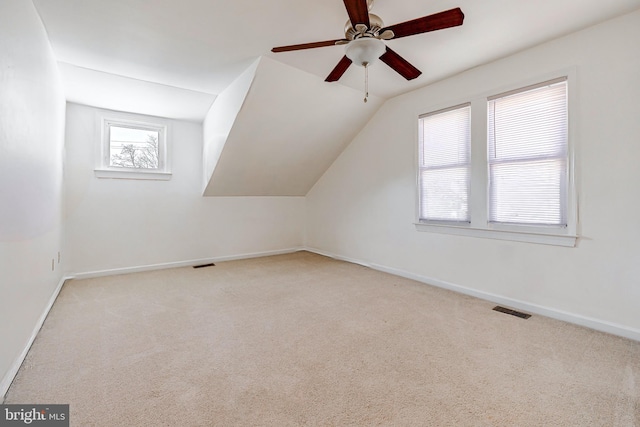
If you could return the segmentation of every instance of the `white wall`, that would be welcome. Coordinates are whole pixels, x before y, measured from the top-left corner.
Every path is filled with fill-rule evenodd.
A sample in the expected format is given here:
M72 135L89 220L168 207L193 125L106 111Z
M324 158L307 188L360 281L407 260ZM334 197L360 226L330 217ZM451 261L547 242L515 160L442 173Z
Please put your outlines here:
M196 123L170 120L170 151L173 176L170 181L99 179L94 176L95 155L99 136L99 119L101 110L83 105L67 103L66 161L65 176L67 224L66 233L68 252L67 271L74 274L265 252L296 248L302 246L304 223L304 197L232 197L226 198L202 197L202 126Z
M21 361L21 355L29 342L33 331L60 281L62 268L57 259L57 254L62 248L62 181L64 126L64 100L59 76L45 30L31 2L20 0L3 0L0 4L0 395L4 395Z
M468 288L474 293L492 294L567 313L618 325L640 338L640 200L638 186L640 179L640 52L637 43L640 38L640 15L639 11L471 70L435 84L389 100L307 195L307 246L326 252L394 269L409 274ZM577 185L579 196L579 232L581 237L576 248L569 248L421 232L415 231L415 164L417 115L479 94L574 66L577 72L577 104L572 106L572 117L576 119Z

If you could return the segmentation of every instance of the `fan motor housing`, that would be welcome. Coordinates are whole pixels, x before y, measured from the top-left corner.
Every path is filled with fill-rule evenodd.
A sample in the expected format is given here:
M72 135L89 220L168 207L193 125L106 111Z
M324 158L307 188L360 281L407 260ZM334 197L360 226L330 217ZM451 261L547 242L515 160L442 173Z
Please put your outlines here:
M370 25L365 33L361 33L357 31L349 20L345 23L345 38L352 40L356 38L365 37L375 37L380 29L384 27L384 23L382 19L377 15L369 13L369 17Z

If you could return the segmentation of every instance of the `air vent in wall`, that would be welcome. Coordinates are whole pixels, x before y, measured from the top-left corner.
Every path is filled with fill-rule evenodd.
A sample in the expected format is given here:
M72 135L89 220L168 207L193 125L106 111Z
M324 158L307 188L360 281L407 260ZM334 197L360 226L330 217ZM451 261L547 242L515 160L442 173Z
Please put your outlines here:
M531 317L531 316L532 315L521 312L507 308L501 306L497 306L492 309L495 311L515 316L523 319L527 319Z

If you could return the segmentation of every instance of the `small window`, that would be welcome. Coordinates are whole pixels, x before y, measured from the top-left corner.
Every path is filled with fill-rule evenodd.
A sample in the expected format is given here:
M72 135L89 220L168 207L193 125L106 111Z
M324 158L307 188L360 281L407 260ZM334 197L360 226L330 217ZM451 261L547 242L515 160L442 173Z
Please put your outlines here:
M151 123L132 120L126 119L114 119L102 118L102 142L100 166L96 171L96 175L101 178L157 179L165 180L170 178L167 161L167 125L163 123Z
M436 221L469 222L470 218L468 197L469 193L470 167L470 103L465 105L420 116L419 121L419 189L420 193L419 216L420 221Z
M565 78L491 98L488 102L488 156L489 178L489 222L553 226L567 226L568 180L568 117L567 82Z

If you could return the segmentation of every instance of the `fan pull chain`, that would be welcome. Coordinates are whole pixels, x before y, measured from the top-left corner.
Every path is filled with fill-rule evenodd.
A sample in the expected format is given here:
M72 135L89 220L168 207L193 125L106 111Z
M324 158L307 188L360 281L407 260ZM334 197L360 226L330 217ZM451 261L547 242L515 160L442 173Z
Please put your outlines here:
M368 91L368 65L370 65L366 62L363 63L363 64L365 71L365 92L364 103L367 103L369 94Z

